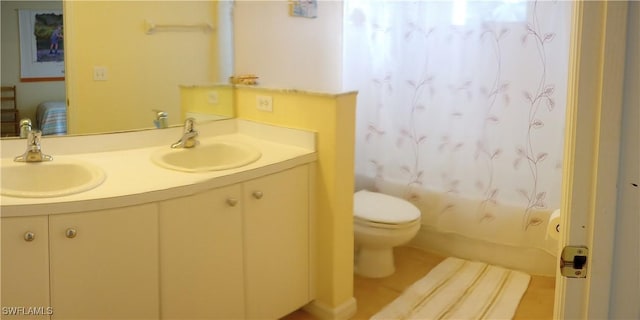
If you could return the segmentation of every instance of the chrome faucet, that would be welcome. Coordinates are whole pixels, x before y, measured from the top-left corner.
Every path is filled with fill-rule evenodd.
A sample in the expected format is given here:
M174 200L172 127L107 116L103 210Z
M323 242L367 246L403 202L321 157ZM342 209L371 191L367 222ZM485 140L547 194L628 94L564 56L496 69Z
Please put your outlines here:
M168 127L168 113L160 110L155 109L151 110L155 113L155 120L153 121L156 128L162 129Z
M30 119L26 118L20 120L20 138L27 138L28 134L32 131L32 123Z
M179 141L171 145L171 148L190 148L194 147L199 143L196 139L198 132L194 128L195 122L195 118L186 118L184 126L184 131L183 135Z
M41 153L41 138L42 132L39 130L33 130L28 132L27 139L27 149L24 154L21 155L14 158L14 161L19 162L36 162L49 161L54 160L52 156Z

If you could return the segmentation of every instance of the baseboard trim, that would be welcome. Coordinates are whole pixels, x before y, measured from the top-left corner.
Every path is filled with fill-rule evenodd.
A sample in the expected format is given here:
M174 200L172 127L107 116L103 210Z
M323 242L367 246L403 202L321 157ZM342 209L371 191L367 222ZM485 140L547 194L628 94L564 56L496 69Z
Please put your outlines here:
M333 308L319 301L315 300L303 307L305 311L322 320L345 320L349 319L354 316L357 310L357 303L355 298L352 297L342 304L334 308Z

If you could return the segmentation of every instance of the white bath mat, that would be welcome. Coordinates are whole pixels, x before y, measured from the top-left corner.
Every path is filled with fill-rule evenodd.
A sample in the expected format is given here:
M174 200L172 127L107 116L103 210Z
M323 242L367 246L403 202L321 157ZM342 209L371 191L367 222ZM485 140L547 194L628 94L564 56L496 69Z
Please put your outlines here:
M395 300L370 319L502 319L512 319L518 306L531 278L528 274L478 262L473 262L451 257L449 257L434 268L423 278L409 287Z

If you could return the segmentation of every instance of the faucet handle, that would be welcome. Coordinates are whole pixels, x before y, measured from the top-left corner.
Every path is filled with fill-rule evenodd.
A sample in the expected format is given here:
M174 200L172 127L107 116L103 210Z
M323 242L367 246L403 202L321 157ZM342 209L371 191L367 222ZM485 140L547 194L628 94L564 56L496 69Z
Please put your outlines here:
M186 119L185 118L184 131L186 132L190 132L194 131L195 123L195 118L191 117L190 117Z
M42 154L41 149L41 140L42 132L39 130L33 130L28 133L27 138L27 149L24 154L21 155L14 158L14 161L21 162L35 162L50 161L54 159L51 155Z
M29 132L32 131L32 123L30 119L28 118L24 118L20 120L20 138L27 138Z
M152 112L154 112L156 116L156 120L157 119L164 117L168 117L168 113L164 111L157 109L152 109Z
M35 146L39 147L41 142L41 138L42 134L41 130L32 130L28 132L27 139L27 144L30 146Z
M152 109L152 110L155 114L154 124L156 128L167 128L168 126L168 113L164 111L156 109Z

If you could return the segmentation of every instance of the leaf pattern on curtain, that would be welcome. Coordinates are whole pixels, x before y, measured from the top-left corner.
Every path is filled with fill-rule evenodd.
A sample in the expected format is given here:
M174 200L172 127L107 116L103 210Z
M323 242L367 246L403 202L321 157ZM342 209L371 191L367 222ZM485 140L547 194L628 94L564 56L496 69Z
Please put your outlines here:
M344 64L345 86L358 90L356 141L356 174L376 180L373 190L382 182L398 185L404 197L419 203L425 190L478 201L475 212L466 212L465 221L476 224L496 223L498 206L520 207L522 226L514 226L524 231L545 222L537 210L559 207L564 128L571 3L526 1L518 7L513 1L466 1L464 20L453 16L460 10L455 5L461 1L370 1L346 0L345 5ZM439 206L439 215L455 213L456 203L448 200Z

